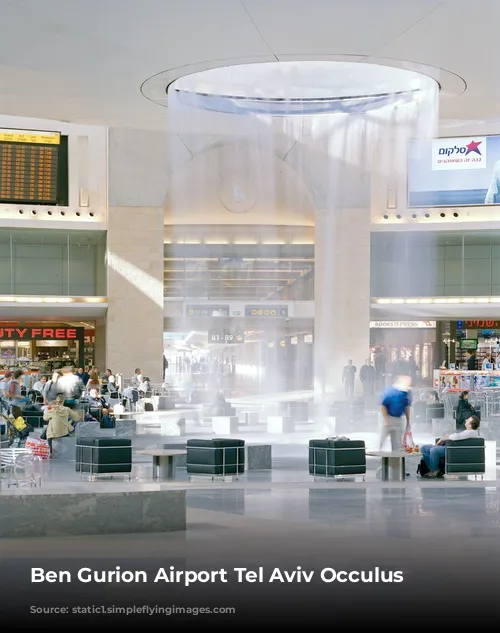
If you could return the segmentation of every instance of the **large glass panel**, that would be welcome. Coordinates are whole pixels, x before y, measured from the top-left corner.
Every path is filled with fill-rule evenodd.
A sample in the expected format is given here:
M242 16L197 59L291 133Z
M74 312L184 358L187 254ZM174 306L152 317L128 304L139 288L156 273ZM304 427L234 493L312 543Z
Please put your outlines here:
M11 241L10 231L2 230L0 228L0 295L10 295L12 292L12 274Z
M419 297L446 296L450 297L471 296L500 296L500 231L421 231L412 233L406 232L371 233L371 293L373 297Z
M69 273L68 294L72 296L82 296L106 295L105 275L105 251L103 247L104 238L101 233L93 232L71 232L69 236L69 255L68 259Z
M68 236L66 232L60 231L46 231L18 230L12 232L13 284L12 293L16 295L50 295L61 296L68 295Z
M164 297L186 298L260 300L294 300L299 301L314 300L314 257L302 258L227 257L207 257L186 258L166 257L164 268Z
M82 296L106 296L105 239L104 232L67 231L51 230L0 229L0 295Z
M463 294L473 296L492 296L492 254L491 231L475 231L473 232L464 232L464 285Z

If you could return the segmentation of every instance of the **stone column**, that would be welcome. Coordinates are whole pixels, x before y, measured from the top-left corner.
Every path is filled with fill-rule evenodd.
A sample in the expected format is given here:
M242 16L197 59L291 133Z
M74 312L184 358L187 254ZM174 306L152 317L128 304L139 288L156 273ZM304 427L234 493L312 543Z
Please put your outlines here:
M119 373L123 373L124 378L130 378L137 366L154 382L163 382L163 374L163 213L162 208L110 207L108 214L107 256L108 278L108 309L106 331L106 366Z
M370 294L370 209L338 209L334 210L318 210L316 214L315 239L315 314L314 336L315 396L318 403L344 398L342 383L342 370L350 358L357 368L356 381L356 391L360 390L359 371L368 354L369 348Z

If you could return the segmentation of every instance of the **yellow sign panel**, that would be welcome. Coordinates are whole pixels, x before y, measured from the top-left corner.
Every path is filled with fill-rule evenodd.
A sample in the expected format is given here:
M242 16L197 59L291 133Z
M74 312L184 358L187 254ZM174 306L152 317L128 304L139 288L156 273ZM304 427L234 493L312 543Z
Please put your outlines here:
M53 132L25 130L4 129L0 129L0 142L23 143L54 145L60 145L60 132Z

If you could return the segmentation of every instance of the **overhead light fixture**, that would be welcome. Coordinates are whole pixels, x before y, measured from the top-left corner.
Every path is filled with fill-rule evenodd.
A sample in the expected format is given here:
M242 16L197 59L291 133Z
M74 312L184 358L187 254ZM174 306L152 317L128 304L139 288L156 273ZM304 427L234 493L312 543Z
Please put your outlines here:
M391 299L390 302L392 304L402 304L404 303L404 299L396 298L398 299Z
M451 299L447 299L445 303L454 304L460 303L460 299L458 298L453 298Z
M489 303L490 301L490 299L488 298L477 298L476 301L476 303Z
M476 299L474 298L461 298L461 303L476 303Z
M387 304L391 303L391 300L389 299L378 299L375 301L379 304Z
M432 303L441 304L447 303L447 299L441 298L434 298Z
M422 298L418 300L419 305L420 304L428 304L432 303L432 299L428 298Z
M405 299L405 303L408 304L416 304L420 301L419 300L415 298L411 298L409 299Z

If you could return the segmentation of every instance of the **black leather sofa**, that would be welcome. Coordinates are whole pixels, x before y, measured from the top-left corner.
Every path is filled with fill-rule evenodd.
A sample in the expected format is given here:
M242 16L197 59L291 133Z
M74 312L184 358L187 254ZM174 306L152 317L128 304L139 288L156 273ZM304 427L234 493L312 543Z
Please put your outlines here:
M440 470L446 475L471 475L478 475L482 477L486 471L485 456L485 443L484 438L472 438L468 439L454 441L446 440L446 457L440 461Z
M309 472L314 478L323 477L346 477L366 474L366 465L365 442L360 440L327 440L315 439L309 441Z
M98 475L111 474L130 474L132 470L132 450L131 439L123 438L78 438L76 445L76 471L80 473L88 473L91 478Z
M237 477L245 472L245 440L226 438L215 438L213 439L191 439L186 442L186 467L188 476L200 475L209 476L213 478L218 477L232 476Z

